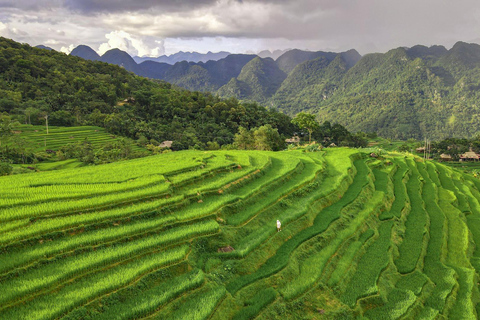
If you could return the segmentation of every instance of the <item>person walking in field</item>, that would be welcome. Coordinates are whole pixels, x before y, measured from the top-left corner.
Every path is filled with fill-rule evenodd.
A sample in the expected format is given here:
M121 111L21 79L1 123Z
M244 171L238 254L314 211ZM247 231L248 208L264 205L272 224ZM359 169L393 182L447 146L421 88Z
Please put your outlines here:
M280 220L277 220L277 232L281 231L281 224Z

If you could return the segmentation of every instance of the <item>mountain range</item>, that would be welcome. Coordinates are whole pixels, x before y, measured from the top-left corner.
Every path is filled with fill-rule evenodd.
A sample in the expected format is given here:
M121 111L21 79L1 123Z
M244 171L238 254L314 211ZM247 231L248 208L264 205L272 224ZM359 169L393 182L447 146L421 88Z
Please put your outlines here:
M246 99L264 103L273 96L287 76L298 64L321 57L331 62L338 54L344 59L347 67L353 66L361 57L354 49L343 53L302 51L297 49L285 51L277 50L273 52L266 50L261 52L257 55L253 54L231 54L224 52L209 55L213 58L218 58L225 54L224 58L196 62L184 60L171 64L159 61L166 61L162 57L154 58L132 58L127 52L117 49L112 49L99 56L94 50L87 46L82 45L75 48L70 54L89 60L101 61L118 65L138 75L150 78L163 80L193 91L212 91L226 97L232 95L240 99ZM188 56L195 56L199 58L201 54L180 52L169 57L176 60Z
M179 61L172 65L153 61L144 61L138 64L128 54L117 49L110 50L100 57L74 51L71 53L81 57L117 64L141 76L163 80L194 91L209 91L223 97L234 97L241 100L253 100L291 115L304 111L314 113L320 121L328 120L339 123L354 131L375 132L386 137L403 139L428 137L432 139L442 139L448 137L475 137L480 123L480 104L478 90L480 86L480 45L458 42L450 49L440 46L429 47L418 45L410 48L400 47L384 53L373 53L362 56L354 49L344 52L303 51L295 49L284 52L275 59L259 55L231 54L216 61L198 62Z
M210 60L219 60L229 55L231 53L223 51L215 53L209 52L205 54L196 52L183 52L181 51L174 54L168 56L164 55L157 57L142 57L134 56L133 58L136 63L141 63L145 61L151 61L170 64L174 64L181 61L196 62L206 62Z

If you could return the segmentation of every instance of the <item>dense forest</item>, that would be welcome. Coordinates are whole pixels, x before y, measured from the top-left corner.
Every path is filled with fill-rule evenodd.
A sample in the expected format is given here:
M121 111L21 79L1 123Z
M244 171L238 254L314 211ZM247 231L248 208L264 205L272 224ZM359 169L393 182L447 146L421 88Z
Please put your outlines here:
M419 138L427 137L432 140L439 140L451 137L461 137L470 138L477 135L479 124L478 90L480 81L480 45L459 42L450 50L440 47L428 47L417 46L409 49L399 48L383 54L370 54L365 56L352 68L342 67L342 61L326 64L319 60L311 62L309 69L302 65L297 66L288 77L273 99L277 108L292 113L304 110L316 113L318 117L340 122L350 130L375 131L381 136L398 139ZM300 79L292 82L289 78Z
M121 65L141 75L164 80L188 89L214 92L223 97L235 97L243 101L255 101L291 115L304 111L317 114L317 120L337 122L352 131L375 132L384 137L405 140L410 138L439 140L451 137L474 137L480 124L479 112L480 64L480 45L458 42L449 50L442 46L427 47L419 45L409 48L397 48L384 53L368 54L362 57L354 50L341 53L289 50L276 59L257 57L253 55L230 55L221 60L195 63L183 61L170 65L148 61L137 65L127 54L116 49L106 53L101 59Z

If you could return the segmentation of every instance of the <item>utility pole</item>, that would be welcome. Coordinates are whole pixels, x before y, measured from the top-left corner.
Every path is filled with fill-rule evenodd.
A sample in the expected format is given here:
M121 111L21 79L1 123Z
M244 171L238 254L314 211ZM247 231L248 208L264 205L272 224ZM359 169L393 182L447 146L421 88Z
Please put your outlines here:
M428 157L430 160L430 155L432 152L432 141L429 140L428 143Z
M48 114L44 116L46 117L44 117L46 121L46 132L47 136L49 132L48 129L48 115ZM46 135L45 138L44 143L45 149L46 147Z
M49 114L45 115L46 125L46 130L47 136L49 132L48 129L48 115Z
M427 139L425 136L424 145L424 162L426 158L427 143Z

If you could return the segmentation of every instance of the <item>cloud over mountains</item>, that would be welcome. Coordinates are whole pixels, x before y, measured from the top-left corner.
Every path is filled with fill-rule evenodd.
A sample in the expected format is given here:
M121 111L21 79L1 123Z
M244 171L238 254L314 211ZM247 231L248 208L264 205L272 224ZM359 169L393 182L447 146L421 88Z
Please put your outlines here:
M340 0L259 0L190 0L186 1L172 0L158 1L152 0L138 1L106 0L0 0L0 34L24 42L35 44L50 42L58 50L63 47L67 52L70 45L87 44L101 52L116 46L134 55L157 55L177 50L216 51L224 50L234 52L235 43L240 43L243 50L282 49L289 47L307 48L313 50L342 50L354 47L363 53L374 51L384 51L395 46L410 46L418 43L451 45L458 40L470 41L476 39L480 25L480 3L476 0L443 1L433 0L390 0L364 0L360 1ZM224 39L218 43L208 40L217 38Z

